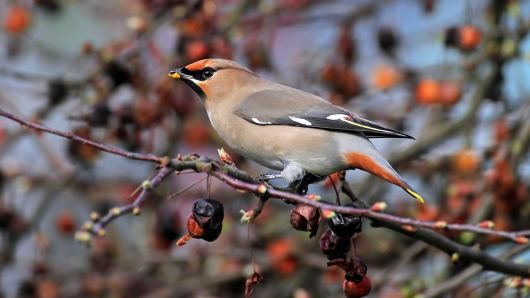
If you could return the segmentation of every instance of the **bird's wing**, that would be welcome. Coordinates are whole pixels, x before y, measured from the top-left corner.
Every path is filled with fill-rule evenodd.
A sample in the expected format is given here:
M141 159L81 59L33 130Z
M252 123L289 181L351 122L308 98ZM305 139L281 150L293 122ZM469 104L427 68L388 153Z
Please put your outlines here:
M362 135L368 138L414 138L408 135L379 125L371 121L356 116L345 109L331 104L320 97L291 88L281 90L273 89L264 90L251 94L248 98L244 99L235 112L236 115L256 125L280 125L295 126L329 130Z

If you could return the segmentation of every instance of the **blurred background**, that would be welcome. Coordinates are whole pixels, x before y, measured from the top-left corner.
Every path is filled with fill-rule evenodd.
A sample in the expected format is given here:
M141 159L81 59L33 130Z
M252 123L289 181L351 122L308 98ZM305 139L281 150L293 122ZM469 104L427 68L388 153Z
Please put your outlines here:
M198 97L186 85L167 78L168 70L203 58L216 57L236 60L268 79L315 93L364 117L415 136L416 140L373 140L377 147L428 202L420 207L400 189L355 170L346 176L357 196L367 203L387 201L390 213L421 219L465 223L493 220L499 230L530 229L528 144L530 139L530 1L522 0L178 0L1 0L0 5L0 107L19 116L107 144L138 152L150 152L163 156L192 153L217 158L217 148L225 148L240 168L255 176L268 170L237 156L214 134ZM262 214L249 225L240 223L241 210L251 210L259 200L253 196L239 193L212 178L209 194L204 174L173 175L150 198L140 217L124 216L110 224L106 238L95 239L89 248L77 243L73 236L94 210L103 213L112 206L129 203L134 189L154 171L152 165L115 156L50 135L35 133L2 118L0 122L0 297L243 297L245 280L252 272L252 257L264 280L256 287L254 297L342 297L343 272L338 267L327 267L318 240L327 227L323 221L315 239L292 228L289 221L290 205L269 201ZM509 288L503 275L478 270L414 239L380 228L372 228L367 221L355 243L355 254L366 263L372 284L371 297L514 297L528 293L528 288ZM195 238L181 248L174 244L186 231L186 220L196 199L209 197L224 203L225 215L222 236L212 244ZM479 245L496 256L513 253L514 245L492 237L479 237L464 232L446 235L465 245ZM333 201L335 195L329 180L312 186L310 191ZM198 181L194 187L169 199L170 195ZM529 262L530 255L523 252L515 260Z

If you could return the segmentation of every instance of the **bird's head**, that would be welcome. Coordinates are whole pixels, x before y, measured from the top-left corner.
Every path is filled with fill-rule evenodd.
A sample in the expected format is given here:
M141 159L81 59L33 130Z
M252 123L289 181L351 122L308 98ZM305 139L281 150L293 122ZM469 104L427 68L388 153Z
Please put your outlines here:
M171 78L183 80L188 85L203 99L207 99L213 97L218 97L220 98L242 85L251 78L256 78L255 74L243 66L233 61L222 59L205 59L190 64L184 67L173 70L168 73Z

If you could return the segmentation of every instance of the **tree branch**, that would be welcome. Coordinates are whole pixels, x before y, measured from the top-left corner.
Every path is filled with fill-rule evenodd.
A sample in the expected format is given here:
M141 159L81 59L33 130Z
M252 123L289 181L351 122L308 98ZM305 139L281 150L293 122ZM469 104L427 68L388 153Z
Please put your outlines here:
M191 170L208 174L222 181L236 189L253 193L259 197L265 197L279 199L286 201L310 205L320 209L326 213L335 212L356 215L368 218L373 224L387 228L425 242L450 254L458 254L459 258L480 264L486 270L491 270L506 274L530 277L530 266L501 260L482 251L461 245L433 230L441 230L467 232L486 235L493 235L514 241L521 244L526 244L529 240L519 235L527 235L528 231L511 232L501 231L470 224L450 224L440 221L436 222L424 221L382 213L381 203L377 203L370 209L365 209L343 206L339 206L323 201L317 196L311 195L305 196L268 187L256 181L245 173L230 165L195 155L190 155L175 158L171 160L151 154L142 154L130 152L82 138L71 133L53 129L24 120L0 109L0 115L15 121L24 126L38 131L45 132L76 141L106 152L135 160L140 160L157 163L161 166L153 177L143 182L140 189L140 193L132 204L113 208L103 217L94 214L89 223L84 225L84 230L76 235L79 241L90 241L90 234L105 235L105 226L122 215L130 213L139 214L140 208L154 188L175 171Z

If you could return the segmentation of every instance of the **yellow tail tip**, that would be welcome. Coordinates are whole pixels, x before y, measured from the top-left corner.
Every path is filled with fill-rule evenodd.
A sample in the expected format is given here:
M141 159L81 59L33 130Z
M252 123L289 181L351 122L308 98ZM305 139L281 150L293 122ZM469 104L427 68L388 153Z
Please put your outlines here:
M410 189L406 188L405 187L405 191L412 196L420 203L424 203L424 200L421 195L420 195L414 191Z

